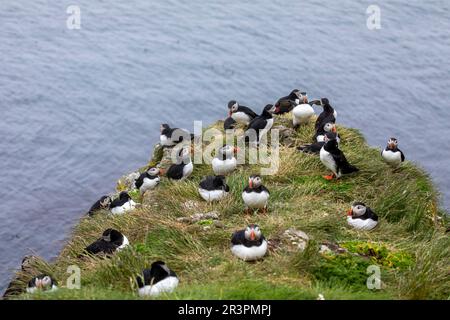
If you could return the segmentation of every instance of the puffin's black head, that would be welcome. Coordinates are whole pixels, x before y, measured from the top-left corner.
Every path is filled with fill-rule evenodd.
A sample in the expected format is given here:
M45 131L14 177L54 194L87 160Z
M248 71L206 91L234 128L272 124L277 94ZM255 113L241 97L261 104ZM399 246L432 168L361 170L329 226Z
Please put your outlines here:
M290 94L289 96L290 100L296 101L294 100L298 99L301 103L307 103L307 94L305 91L301 91L297 89L294 89Z
M170 270L165 263L166 262L160 261L155 261L157 262L153 262L151 266L151 272L153 275L157 275L162 273L168 275L170 274Z
M158 176L160 174L160 170L158 168L154 167L153 167L149 169L148 168L147 173L151 176Z
M229 101L228 106L229 112L229 116L231 116L231 114L237 111L239 106L238 102L234 100L230 100L232 101Z
M119 199L122 200L130 200L131 198L127 192L126 191L122 191L119 196Z
M261 238L262 234L262 233L258 225L256 224L249 224L245 230L245 238L248 240L253 241L257 241Z
M226 180L225 176L221 175L218 175L214 177L214 184L217 188L218 187L222 186L226 184Z
M337 134L334 132L327 132L324 136L324 141L326 144L329 140L336 139L337 139Z
M111 197L109 196L102 196L100 200L100 204L101 208L108 208L112 201Z
M25 256L22 261L21 266L22 271L24 271L28 268L31 267L33 260L36 260L36 256L32 255L28 255L30 256Z
M118 231L114 229L108 228L110 229L105 230L102 235L102 239L107 242L121 242L123 239L123 235Z
M393 137L388 140L387 148L391 150L395 150L398 146L398 140L395 138Z
M250 189L255 189L261 186L262 184L262 180L260 176L258 175L253 175L249 177L249 185Z
M269 114L273 114L279 111L279 107L277 107L272 104L268 104L264 107L263 112L264 113Z
M225 119L224 124L224 130L235 129L237 122L231 117L227 117L229 118Z
M367 208L365 204L361 202L354 202L350 210L348 210L347 215L349 216L358 217L364 215L366 212Z
M166 132L170 130L170 126L167 124L161 124L160 129L161 134L165 134Z
M322 106L329 105L329 100L326 98L321 98L320 101L320 103Z

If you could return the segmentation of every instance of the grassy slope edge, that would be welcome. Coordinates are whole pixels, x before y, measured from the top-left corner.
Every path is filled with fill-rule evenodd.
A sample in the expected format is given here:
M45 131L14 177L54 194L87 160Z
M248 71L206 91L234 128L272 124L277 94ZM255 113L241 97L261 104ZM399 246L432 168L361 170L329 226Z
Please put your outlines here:
M240 166L227 180L232 191L229 198L219 203L207 204L197 194L197 184L203 176L212 173L211 166L196 165L192 176L188 181L174 183L164 179L158 188L144 196L140 208L124 216L110 216L101 211L93 218L82 218L70 239L54 263L37 261L34 267L37 273L48 272L59 280L61 289L54 293L24 294L19 299L138 299L134 278L155 259L163 259L180 276L180 285L174 293L159 298L164 299L315 299L320 292L328 299L448 299L450 291L449 270L449 237L445 233L445 216L436 203L437 194L428 176L413 163L407 162L399 170L392 170L382 160L377 149L369 147L358 130L337 126L343 142L341 146L349 160L361 169L359 174L331 182L325 181L321 176L327 173L317 156L302 154L295 149L281 146L279 171L276 175L263 177L263 182L271 191L268 215L244 216L241 193L249 175L257 171L258 167L249 165ZM233 257L229 249L229 242L232 232L243 227L248 223L259 223L267 239L278 239L284 230L292 227L306 232L311 239L305 252L293 252L283 247L270 251L263 261L248 264ZM82 249L109 227L117 228L129 238L132 247L108 259L91 257L81 260L76 258ZM381 216L381 224L371 232L354 231L346 225L345 212L354 200L364 201ZM222 229L211 225L211 221L189 224L178 222L176 218L209 211L219 212ZM371 264L381 265L382 290L369 290L366 286L366 267ZM75 264L81 267L82 286L80 290L64 289L67 267ZM318 253L319 244L324 241L338 243L351 251L365 254L360 256L350 254L336 255L322 255ZM295 137L296 145L309 142L313 133L313 124L298 129ZM21 274L22 286L31 277ZM276 122L288 120L283 117Z

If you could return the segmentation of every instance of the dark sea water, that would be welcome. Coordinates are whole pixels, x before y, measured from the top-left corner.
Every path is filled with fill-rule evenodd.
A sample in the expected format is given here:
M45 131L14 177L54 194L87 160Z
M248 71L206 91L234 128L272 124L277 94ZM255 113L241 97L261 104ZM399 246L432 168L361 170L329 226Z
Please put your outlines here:
M450 1L378 1L381 11L381 30L368 30L366 9L373 1L196 1L139 0L135 1L41 0L0 1L0 290L6 286L13 269L18 267L24 254L33 252L49 259L57 255L73 226L98 197L113 190L116 181L121 175L145 164L158 137L160 123L165 122L191 129L193 120L204 120L206 124L225 117L227 100L236 99L257 109L296 88L306 89L312 98L328 97L339 113L339 122L362 130L371 145L383 147L388 137L396 136L408 159L426 168L441 190L445 207L450 208L450 125ZM73 3L81 7L81 30L68 30L66 8Z

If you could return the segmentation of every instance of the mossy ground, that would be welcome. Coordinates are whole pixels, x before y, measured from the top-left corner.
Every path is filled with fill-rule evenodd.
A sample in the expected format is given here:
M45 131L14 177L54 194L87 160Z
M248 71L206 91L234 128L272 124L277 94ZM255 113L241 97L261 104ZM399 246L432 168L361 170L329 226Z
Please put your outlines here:
M19 296L26 299L138 299L135 276L157 259L163 260L180 276L180 285L174 293L160 297L160 299L315 299L320 292L327 299L448 299L450 292L449 261L450 238L445 233L445 214L438 209L436 192L428 176L413 163L407 162L399 169L393 170L382 161L379 150L368 146L358 130L337 126L342 139L341 146L350 162L360 168L360 173L334 181L326 181L321 176L328 173L317 156L300 153L296 149L280 146L280 171L275 175L263 177L263 182L271 191L268 214L245 215L241 194L250 174L257 172L258 166L245 164L227 178L232 194L220 203L208 204L202 201L197 191L198 182L205 175L214 174L209 165L196 165L190 180L174 183L164 179L158 188L143 196L141 208L122 216L111 216L101 211L92 218L84 217L76 227L71 238L55 262L48 264L42 261L35 265L35 273L48 272L59 280L61 288L58 292ZM292 227L305 231L312 238L306 251L295 253L282 249L269 251L264 260L253 263L245 263L232 256L229 247L231 234L249 223L258 223L268 240L276 238L285 230ZM118 229L128 237L132 246L109 259L91 257L77 258L83 248L97 238L105 229L111 227ZM347 227L345 213L354 200L364 202L380 215L381 222L375 230L368 232L357 231ZM217 211L225 227L219 229L207 222L190 225L178 222L176 218L211 211ZM366 286L366 269L369 264L378 264L382 271L382 289L369 291ZM337 256L320 255L317 248L322 241L332 241L364 257L349 253ZM82 286L80 290L65 289L67 267L74 264L80 266ZM295 138L296 145L310 142L313 132L313 123L297 130ZM22 286L32 275L22 275Z

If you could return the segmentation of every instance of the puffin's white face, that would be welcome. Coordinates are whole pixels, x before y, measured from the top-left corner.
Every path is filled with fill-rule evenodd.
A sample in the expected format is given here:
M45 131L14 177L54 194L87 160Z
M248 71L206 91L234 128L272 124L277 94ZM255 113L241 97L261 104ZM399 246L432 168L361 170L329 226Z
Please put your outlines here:
M352 210L353 215L357 217L365 214L367 209L366 206L365 206L361 204L355 204L357 205L353 205L351 210Z
M261 186L262 185L262 181L260 177L258 176L251 176L249 179L249 187L253 189L253 188L257 188Z
M232 113L237 112L239 106L237 102L235 102L230 109Z
M159 175L160 172L158 168L150 168L148 171L149 174L153 176Z
M223 155L232 155L234 151L234 150L231 146L227 145L224 146L219 149L219 153Z
M246 228L245 233L245 238L248 240L253 241L258 240L261 238L261 234L262 234L260 229L259 226L255 225L250 225Z
M47 289L50 288L52 281L50 277L49 276L45 276L41 281L42 287L43 289Z
M389 149L395 149L398 145L398 140L395 138L390 138L388 142L388 145Z
M324 131L327 132L336 132L336 128L335 124L331 123L326 123L324 126Z

